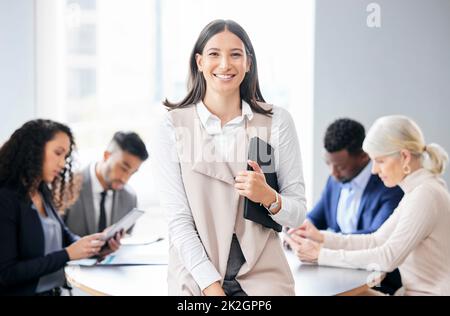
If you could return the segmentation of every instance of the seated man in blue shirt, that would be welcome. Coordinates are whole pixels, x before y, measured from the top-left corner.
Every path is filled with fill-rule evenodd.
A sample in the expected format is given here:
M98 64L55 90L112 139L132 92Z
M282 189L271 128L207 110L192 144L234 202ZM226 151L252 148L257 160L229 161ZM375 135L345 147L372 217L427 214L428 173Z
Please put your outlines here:
M370 173L372 164L367 154L361 149L365 136L365 129L360 123L350 119L338 119L328 127L324 138L325 160L330 169L331 175L328 179L324 190L320 199L313 209L307 214L308 219L319 229L348 234L360 234L371 233L377 230L392 213L402 198L403 192L399 187L387 188L378 176ZM381 285L381 291L392 294L401 286L400 273L396 270L387 276Z

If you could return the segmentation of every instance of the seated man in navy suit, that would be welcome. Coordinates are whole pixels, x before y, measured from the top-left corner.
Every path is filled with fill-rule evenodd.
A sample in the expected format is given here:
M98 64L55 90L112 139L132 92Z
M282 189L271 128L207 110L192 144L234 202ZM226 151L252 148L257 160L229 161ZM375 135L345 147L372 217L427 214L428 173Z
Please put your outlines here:
M358 234L371 233L377 230L392 213L402 198L403 192L399 187L387 188L378 176L370 174L372 164L369 157L362 149L365 133L364 127L359 123L350 119L338 119L327 128L324 140L324 146L326 150L325 157L326 162L330 169L331 174L320 199L313 209L307 215L308 219L320 230L329 230L346 234ZM398 269L386 276L379 289L384 292L392 294L402 285Z

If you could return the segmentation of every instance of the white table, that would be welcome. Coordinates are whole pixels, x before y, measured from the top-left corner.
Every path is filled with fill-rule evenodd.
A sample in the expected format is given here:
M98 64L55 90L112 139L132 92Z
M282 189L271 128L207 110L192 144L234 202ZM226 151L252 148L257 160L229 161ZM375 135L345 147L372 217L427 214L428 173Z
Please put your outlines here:
M94 295L144 296L163 295L167 295L167 265L145 266L137 266L85 267L68 266L65 270L67 278L72 285L87 293ZM303 265L299 263L291 266L296 284L295 288L297 296L305 296L355 295L362 292L369 288L366 284L371 273L363 270L344 269L309 265Z
M167 295L167 265L144 265L140 266L110 266L90 267L68 266L65 269L67 279L74 286L89 294L96 295L144 296ZM312 265L301 264L292 252L286 250L286 255L296 282L295 290L297 295L305 296L354 295L363 292L369 288L368 283L375 278L381 279L382 275L363 270L345 269ZM135 231L149 231L149 219L140 221L140 227L136 226ZM164 241L158 242L158 248L167 247L167 237ZM164 227L164 223L157 223L158 228ZM155 222L150 225L155 227ZM150 229L154 233L155 229Z
M82 267L68 266L65 268L66 276L70 284L89 294L94 295L135 296L150 296L167 295L167 265L163 266L140 266Z
M133 296L142 295L146 296L163 295L167 295L167 265L136 265L130 266L94 266L90 267L82 266L66 266L65 270L67 280L74 286L89 294L96 295L108 295ZM167 258L168 250L168 246L167 237L164 240L148 246L143 246L144 248L155 250L153 253L161 254ZM123 246L119 251L123 250L127 247L142 247L140 246Z
M350 269L304 264L303 265L291 251L286 251L286 256L295 280L295 291L297 296L323 296L346 295L357 295L364 292L380 282L384 276L384 274L362 270Z

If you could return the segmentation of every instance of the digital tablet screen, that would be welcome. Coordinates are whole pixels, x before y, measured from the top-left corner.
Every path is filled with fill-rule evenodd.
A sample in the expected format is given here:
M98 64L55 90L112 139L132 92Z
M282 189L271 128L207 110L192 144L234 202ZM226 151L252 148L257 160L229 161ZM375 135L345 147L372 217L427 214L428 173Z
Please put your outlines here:
M140 216L141 216L146 212L135 208L134 208L116 223L109 227L109 228L106 232L106 237L103 239L106 241L115 236L117 232L123 231L121 230L126 231L132 227Z

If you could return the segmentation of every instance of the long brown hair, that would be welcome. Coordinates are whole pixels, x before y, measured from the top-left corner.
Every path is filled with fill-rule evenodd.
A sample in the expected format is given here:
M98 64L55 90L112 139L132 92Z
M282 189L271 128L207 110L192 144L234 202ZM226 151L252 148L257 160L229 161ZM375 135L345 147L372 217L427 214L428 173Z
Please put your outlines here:
M243 28L237 23L231 20L223 20L219 19L211 22L202 30L195 44L190 56L190 64L188 86L188 93L182 101L173 103L167 99L162 103L170 110L185 107L195 104L204 99L206 92L206 82L202 74L198 69L196 59L196 54L202 54L205 46L211 37L223 31L227 30L239 37L244 44L247 56L251 59L250 69L246 74L243 81L240 86L240 95L241 99L248 103L254 112L269 115L273 114L271 109L267 111L259 105L258 102L265 102L259 87L259 83L256 57L254 49L249 37Z

